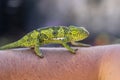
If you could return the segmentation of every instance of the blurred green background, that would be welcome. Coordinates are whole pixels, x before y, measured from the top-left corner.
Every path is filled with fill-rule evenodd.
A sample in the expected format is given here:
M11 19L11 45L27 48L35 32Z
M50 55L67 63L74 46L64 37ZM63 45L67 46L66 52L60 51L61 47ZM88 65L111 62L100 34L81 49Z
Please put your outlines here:
M33 30L41 27L50 26L55 26L59 25L68 26L70 25L83 26L90 32L90 37L85 40L82 42L87 43L93 45L101 45L119 43L120 41L120 16L120 0L0 0L0 46L10 42L16 41L17 40L27 33Z

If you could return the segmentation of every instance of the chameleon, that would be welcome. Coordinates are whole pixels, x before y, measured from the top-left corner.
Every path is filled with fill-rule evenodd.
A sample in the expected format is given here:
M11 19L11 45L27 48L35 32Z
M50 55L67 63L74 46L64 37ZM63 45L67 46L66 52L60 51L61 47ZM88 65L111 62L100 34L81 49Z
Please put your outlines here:
M80 41L88 37L89 36L89 32L83 27L78 27L71 25L69 26L53 26L47 27L36 29L31 32L28 33L20 39L14 42L8 44L1 47L0 46L0 50L10 49L14 48L25 47L33 49L36 54L37 55L41 58L43 58L44 57L41 51L40 49L39 51L39 47L40 47L46 44L61 44L69 51L74 54L76 53L77 49L74 49L70 47L67 43L69 42L73 45L78 46L90 46L87 44L77 42Z

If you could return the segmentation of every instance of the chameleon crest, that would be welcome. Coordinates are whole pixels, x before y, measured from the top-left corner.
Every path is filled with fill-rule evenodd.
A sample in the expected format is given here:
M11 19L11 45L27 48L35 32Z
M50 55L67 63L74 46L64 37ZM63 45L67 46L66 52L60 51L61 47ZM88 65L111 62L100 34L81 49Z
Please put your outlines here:
M6 45L1 47L0 46L0 50L8 49L13 48L22 47L26 47L33 48L35 52L38 56L43 57L42 53L39 49L40 46L47 44L61 44L66 48L72 53L75 53L76 51L76 49L73 49L66 43L71 42L72 45L79 46L89 46L89 45L81 43L76 42L79 41L80 41L88 37L89 36L89 32L83 27L67 26L69 27L63 26L50 26L52 27L47 27L34 30L31 32L27 34L23 37L17 41Z

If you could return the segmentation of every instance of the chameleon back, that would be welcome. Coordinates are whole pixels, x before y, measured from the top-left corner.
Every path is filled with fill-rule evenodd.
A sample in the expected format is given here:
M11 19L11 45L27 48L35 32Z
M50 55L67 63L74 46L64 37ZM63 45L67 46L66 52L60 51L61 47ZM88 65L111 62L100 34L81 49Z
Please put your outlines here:
M44 41L49 41L47 42L52 41L56 41L64 39L67 35L69 31L69 28L64 26L53 26L55 27L50 27L38 29L40 36L39 34L39 38L43 40Z

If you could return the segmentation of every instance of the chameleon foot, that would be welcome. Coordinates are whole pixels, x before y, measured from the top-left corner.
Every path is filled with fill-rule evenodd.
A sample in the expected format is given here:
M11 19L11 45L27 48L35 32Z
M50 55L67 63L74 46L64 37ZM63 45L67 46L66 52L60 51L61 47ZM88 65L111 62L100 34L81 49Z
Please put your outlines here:
M35 46L34 50L37 56L40 56L38 57L43 58L44 57L39 49L39 46Z
M73 49L68 45L66 43L62 43L62 45L66 48L73 54L75 54L77 50L78 49Z
M42 55L37 55L41 58L44 58L44 56Z
M77 49L75 49L75 52L79 50Z
M70 53L75 54L77 53L75 52L79 49L73 49L74 51Z

